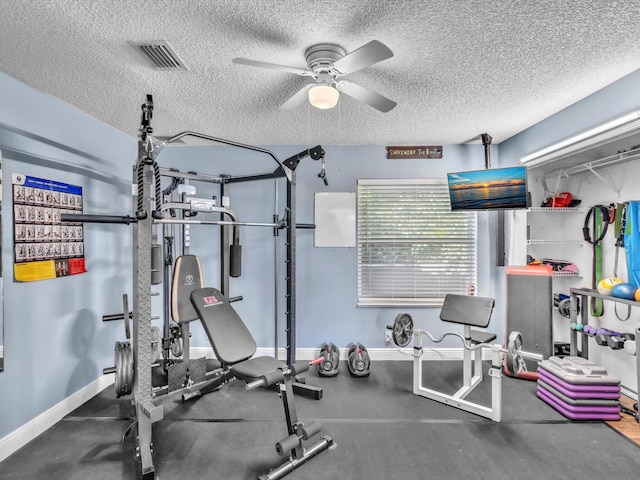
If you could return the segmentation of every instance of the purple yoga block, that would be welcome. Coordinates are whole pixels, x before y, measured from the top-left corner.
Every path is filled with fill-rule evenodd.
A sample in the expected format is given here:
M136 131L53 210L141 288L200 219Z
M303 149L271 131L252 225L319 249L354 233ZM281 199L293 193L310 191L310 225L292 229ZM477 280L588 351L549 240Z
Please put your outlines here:
M538 387L537 392L537 396L542 400L567 418L574 420L620 420L619 407L576 406L569 405L563 402L542 388Z
M569 397L577 399L582 398L618 399L620 396L620 389L619 385L607 385L585 384L578 385L574 384L570 384L559 378L547 372L541 368L538 368L539 378Z

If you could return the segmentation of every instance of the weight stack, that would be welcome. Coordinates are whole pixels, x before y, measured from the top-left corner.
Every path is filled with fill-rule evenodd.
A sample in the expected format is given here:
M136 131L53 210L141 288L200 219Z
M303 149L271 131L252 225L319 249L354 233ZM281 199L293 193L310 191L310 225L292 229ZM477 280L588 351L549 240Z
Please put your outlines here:
M512 266L506 267L506 305L505 340L509 337L510 332L517 331L521 333L525 343L523 350L534 353L541 354L545 359L553 354L552 327L553 310L552 269L549 265L540 265L538 266ZM524 360L528 369L517 376L529 380L537 380L536 362L532 360ZM511 377L516 375L505 369L505 373Z
M538 363L537 397L542 400L564 416L572 420L620 420L620 380L616 377L609 375L604 368L582 357L553 357Z

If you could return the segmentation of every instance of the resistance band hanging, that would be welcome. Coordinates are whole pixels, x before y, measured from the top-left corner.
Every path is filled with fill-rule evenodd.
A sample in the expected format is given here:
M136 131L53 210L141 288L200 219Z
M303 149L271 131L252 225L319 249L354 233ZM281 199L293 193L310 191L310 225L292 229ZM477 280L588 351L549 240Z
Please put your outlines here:
M602 277L602 247L601 242L606 234L609 222L609 212L608 207L601 205L595 205L588 212L584 222L583 231L584 240L593 245L592 278L592 288L596 289L598 283ZM604 311L603 299L591 297L591 315L595 317L599 317L603 315ZM592 219L593 237L590 236L589 223Z
M615 277L619 278L618 272L619 252L620 248L624 248L624 237L626 222L626 217L627 203L611 204L610 213L613 213L613 220L615 240L615 251L614 268L613 273ZM618 320L622 321L626 321L630 318L631 312L631 305L627 305L627 312L626 317L623 318L618 312L618 303L614 302L614 311Z
M624 232L624 244L626 256L628 282L640 288L640 201L629 201L627 208L626 223Z

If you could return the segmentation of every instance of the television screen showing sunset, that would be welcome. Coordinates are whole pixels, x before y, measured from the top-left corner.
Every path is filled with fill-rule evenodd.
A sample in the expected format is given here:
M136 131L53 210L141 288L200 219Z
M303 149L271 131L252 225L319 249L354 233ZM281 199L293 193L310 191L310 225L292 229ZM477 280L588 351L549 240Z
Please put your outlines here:
M514 209L527 208L527 188L526 167L510 167L505 168L451 173L447 174L451 206L452 210Z

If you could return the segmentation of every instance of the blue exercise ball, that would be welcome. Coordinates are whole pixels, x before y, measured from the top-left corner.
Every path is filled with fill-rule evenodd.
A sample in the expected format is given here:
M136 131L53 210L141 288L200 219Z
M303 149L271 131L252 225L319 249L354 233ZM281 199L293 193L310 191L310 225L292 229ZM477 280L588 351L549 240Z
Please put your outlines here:
M621 283L614 286L611 290L611 296L618 298L626 299L630 300L634 300L635 291L637 287L635 285L628 283Z

